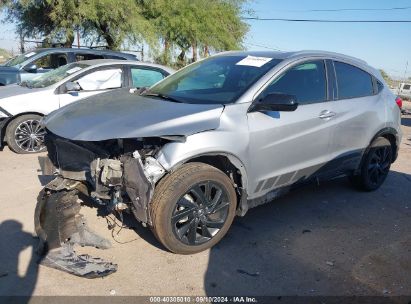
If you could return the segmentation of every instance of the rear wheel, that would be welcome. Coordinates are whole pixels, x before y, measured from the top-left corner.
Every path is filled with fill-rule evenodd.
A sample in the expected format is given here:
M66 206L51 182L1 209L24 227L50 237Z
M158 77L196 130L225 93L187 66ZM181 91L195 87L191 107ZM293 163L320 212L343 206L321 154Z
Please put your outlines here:
M26 114L18 117L11 121L8 126L6 132L6 140L8 145L10 149L17 153L21 154L36 153L44 151L46 148L44 144L44 138L46 131L42 128L40 124L41 116L34 114Z
M364 157L361 166L360 174L352 176L350 179L351 181L356 187L366 191L372 191L378 189L382 184L385 180L389 172L392 160L393 155L392 148L390 141L383 137L379 137L372 143L367 153Z
M190 254L202 251L211 247L221 240L231 226L235 213L237 197L231 180L221 171L209 165L200 163L190 163L183 166L173 173L163 179L156 188L154 196L150 206L150 211L153 225L152 229L156 237L166 248L175 253L184 254Z

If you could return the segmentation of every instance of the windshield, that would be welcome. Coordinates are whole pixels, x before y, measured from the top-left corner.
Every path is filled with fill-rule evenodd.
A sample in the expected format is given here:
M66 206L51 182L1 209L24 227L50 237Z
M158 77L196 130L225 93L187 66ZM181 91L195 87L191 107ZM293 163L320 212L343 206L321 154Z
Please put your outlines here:
M56 69L45 73L31 80L26 83L28 87L33 88L43 88L54 84L75 73L89 66L89 65L85 64L74 63L62 66ZM21 84L24 85L24 83Z
M28 52L24 54L22 54L13 58L5 63L4 66L10 66L8 67L15 66L19 66L25 61L37 54L38 53L31 51L33 52Z
M144 95L149 96L156 96L174 101L189 103L214 104L226 104L235 102L246 90L260 78L282 60L272 58L241 55L224 55L212 57L191 65L170 76L145 92Z

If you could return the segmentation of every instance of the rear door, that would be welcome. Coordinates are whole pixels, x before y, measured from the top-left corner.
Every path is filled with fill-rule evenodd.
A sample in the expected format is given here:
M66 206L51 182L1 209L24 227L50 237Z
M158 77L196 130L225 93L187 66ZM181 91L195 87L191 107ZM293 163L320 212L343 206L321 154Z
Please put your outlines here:
M353 65L339 61L331 62L335 69L336 100L331 102L331 108L335 115L332 121L332 133L330 145L330 149L334 162L334 166L336 170L343 171L351 169L355 169L358 165L364 150L369 144L374 135L384 126L385 118L385 106L384 101L379 91L379 87L376 79L367 72Z
M273 189L292 184L298 181L313 177L329 160L329 144L331 132L330 127L331 123L329 93L327 87L326 68L324 60L312 60L296 64L279 76L275 78L257 99L271 93L279 93L295 95L299 104L298 108L292 112L248 112L248 118L250 134L250 146L249 151L252 162L250 176L251 174L250 187L255 190L250 195L257 197Z
M150 67L146 66L129 66L129 71L128 75L129 75L128 83L129 87L134 88L138 88L149 87L160 81L165 78L169 74L164 71L157 68Z

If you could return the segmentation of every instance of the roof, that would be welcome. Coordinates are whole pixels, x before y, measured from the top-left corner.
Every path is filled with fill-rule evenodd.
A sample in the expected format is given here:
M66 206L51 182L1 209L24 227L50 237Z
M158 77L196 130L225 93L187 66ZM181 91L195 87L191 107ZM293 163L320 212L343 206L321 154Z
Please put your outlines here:
M315 50L303 50L299 51L286 52L276 51L234 51L224 52L217 55L245 55L266 57L280 59L284 60L287 59L299 58L313 56L320 56L333 58L352 61L364 65L369 65L365 61L354 57L338 53L325 51Z
M167 71L169 73L173 73L176 71L175 70L169 67L162 65L151 63L139 61L131 61L115 59L97 59L93 60L88 60L75 62L91 66L100 66L116 64L128 65L139 66L146 66L150 67L157 68Z
M37 52L35 53L52 52L79 52L83 53L100 54L109 54L116 55L121 54L122 57L136 60L136 56L132 54L124 52L119 51L107 50L94 49L80 48L40 48L33 51Z

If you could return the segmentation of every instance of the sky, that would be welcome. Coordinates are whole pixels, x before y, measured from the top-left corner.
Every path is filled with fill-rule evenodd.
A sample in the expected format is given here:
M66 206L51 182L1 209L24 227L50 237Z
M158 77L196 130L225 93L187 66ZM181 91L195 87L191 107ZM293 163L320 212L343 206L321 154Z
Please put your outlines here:
M389 74L395 77L411 77L411 23L308 23L272 21L259 21L247 20L250 28L245 40L245 47L250 50L262 50L273 49L286 51L305 50L324 50L342 53L363 59L376 68L383 69ZM319 0L250 0L245 8L253 10L254 17L267 18L320 19L347 20L411 20L411 9L395 10L380 10L387 8L411 7L411 0L347 0L341 1ZM0 22L0 48L17 51L18 45L14 25ZM345 11L314 11L317 10L334 10L336 9L358 9ZM407 60L409 65L406 73Z
M404 77L407 60L409 62L407 77L411 77L411 23L396 23L392 24L372 23L308 23L269 21L249 21L250 29L245 41L245 45L248 49L261 50L267 49L265 47L287 51L302 50L323 50L337 52L363 59L376 68L383 69L389 74L398 77ZM374 9L404 7L411 7L411 0L347 0L341 1L319 0L289 0L283 1L271 0L256 0L247 4L254 12L255 16L262 18L326 19L341 20L411 20L411 9L401 10L379 10L367 11L363 10L330 12L307 11L307 10L358 9Z

